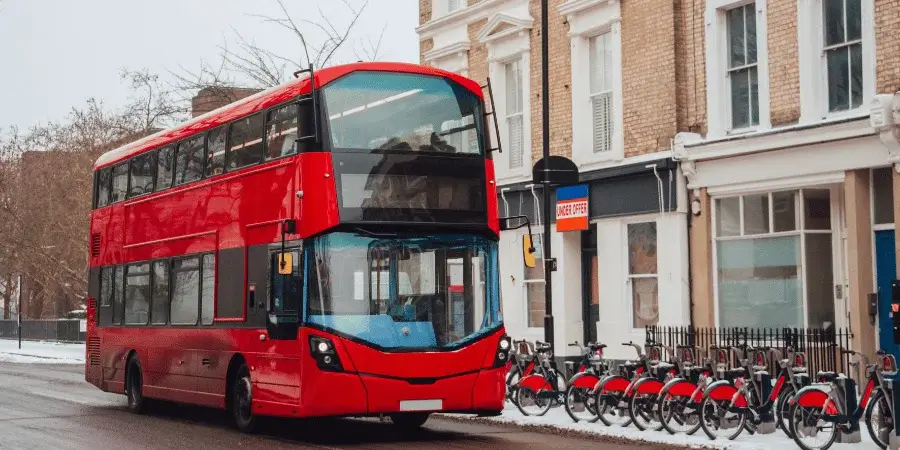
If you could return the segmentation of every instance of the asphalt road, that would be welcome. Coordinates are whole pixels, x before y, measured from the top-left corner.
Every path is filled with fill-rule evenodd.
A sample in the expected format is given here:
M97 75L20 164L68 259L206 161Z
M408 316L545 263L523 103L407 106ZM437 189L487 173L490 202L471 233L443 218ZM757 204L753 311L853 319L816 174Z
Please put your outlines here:
M106 394L83 382L82 366L59 366L0 363L0 449L184 449L193 450L211 448L278 449L283 448L306 449L452 449L479 448L502 449L568 449L623 450L648 446L644 445L630 446L519 430L515 428L445 420L431 418L423 430L411 435L401 434L387 422L344 419L322 420L267 420L258 434L244 435L231 428L223 411L170 404L155 405L147 415L135 415L125 411L125 396Z

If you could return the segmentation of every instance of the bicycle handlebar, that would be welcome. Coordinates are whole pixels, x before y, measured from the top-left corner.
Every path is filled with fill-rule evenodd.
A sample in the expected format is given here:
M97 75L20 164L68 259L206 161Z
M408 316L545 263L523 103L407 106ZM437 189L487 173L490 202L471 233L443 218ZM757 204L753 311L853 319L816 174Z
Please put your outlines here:
M623 343L620 345L626 346L630 346L636 349L637 352L639 357L643 355L643 350L641 346L632 342L627 342L629 343Z

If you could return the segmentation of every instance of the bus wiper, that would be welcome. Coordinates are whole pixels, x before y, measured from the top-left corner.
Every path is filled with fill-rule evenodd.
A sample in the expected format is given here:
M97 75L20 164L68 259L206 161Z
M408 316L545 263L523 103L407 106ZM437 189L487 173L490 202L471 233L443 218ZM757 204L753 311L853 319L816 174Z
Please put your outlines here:
M358 227L353 230L359 234L361 234L375 238L397 238L400 236L395 233L381 233L375 232Z

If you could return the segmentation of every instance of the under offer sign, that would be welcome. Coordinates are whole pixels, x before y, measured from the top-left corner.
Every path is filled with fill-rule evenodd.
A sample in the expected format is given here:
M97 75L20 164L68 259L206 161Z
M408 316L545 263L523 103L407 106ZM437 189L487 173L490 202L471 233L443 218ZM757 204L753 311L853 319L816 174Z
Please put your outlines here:
M556 216L557 232L587 230L589 227L588 185L577 185L575 186L562 187L557 189Z

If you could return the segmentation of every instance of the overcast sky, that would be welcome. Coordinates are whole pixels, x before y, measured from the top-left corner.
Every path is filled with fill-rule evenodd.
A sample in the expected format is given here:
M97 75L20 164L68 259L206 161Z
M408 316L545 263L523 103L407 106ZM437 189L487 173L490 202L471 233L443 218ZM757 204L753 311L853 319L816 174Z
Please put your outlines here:
M40 122L64 119L71 107L82 105L87 98L95 97L114 107L127 101L130 89L120 79L120 69L148 69L166 76L168 71L178 71L180 66L196 68L201 60L214 61L223 40L233 41L234 29L261 46L278 54L301 60L302 50L296 40L273 24L266 24L252 14L277 15L279 11L275 0L0 0L0 129L15 125L25 128ZM368 38L375 42L385 26L379 60L418 62L418 42L415 29L418 23L418 0L370 0L354 32L356 49ZM337 0L286 0L294 17L317 17L317 6L325 9L336 24L346 24L350 19L348 10ZM353 46L346 46L337 56L337 62L356 61ZM348 0L352 5L361 6L365 0ZM318 36L310 30L313 40Z

